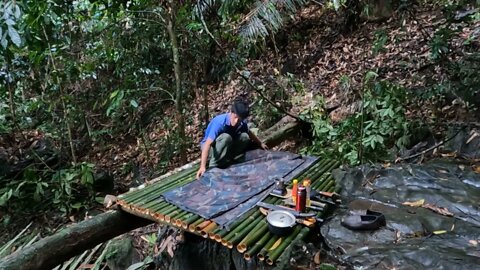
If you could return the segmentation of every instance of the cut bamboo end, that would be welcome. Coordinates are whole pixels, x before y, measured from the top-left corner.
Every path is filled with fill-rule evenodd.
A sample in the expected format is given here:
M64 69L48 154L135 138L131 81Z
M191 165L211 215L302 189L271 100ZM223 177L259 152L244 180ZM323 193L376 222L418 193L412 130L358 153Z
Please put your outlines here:
M176 220L175 221L175 225L180 228L183 228L183 224L182 220L178 219Z
M249 261L253 258L249 255L251 254L245 253L244 252L244 256L243 256L245 260Z
M233 247L233 242L229 241L227 241L227 245L226 246L230 249L234 248Z
M216 230L217 224L214 222L212 222L209 224L201 230L201 232L205 233L208 238L208 234L214 230L215 228Z
M169 215L165 215L164 220L166 221L164 222L170 223L171 219L171 216Z
M117 200L117 204L123 207L127 204L126 203L125 201L120 199L121 200Z
M215 240L215 234L211 232L210 233L209 231L208 236L211 240Z
M266 255L265 255L261 253L260 252L257 256L260 261L264 261L266 259Z
M272 261L269 257L268 259L267 257L266 262L268 265L273 265L274 264L273 259Z
M191 232L195 232L195 226L193 225L189 225L188 228L189 231Z
M181 222L181 226L184 230L188 230L188 224L186 222L182 221Z
M247 249L247 248L246 244L242 243L238 245L237 246L237 251L240 253L244 253Z
M164 221L165 219L164 215L162 213L158 213L158 212L154 214L154 217L160 221Z
M204 231L201 231L199 232L201 237L206 238L208 238L208 233Z
M199 232L201 231L209 225L211 224L209 223L213 223L209 220L206 220L202 222L196 226L195 225L195 230L197 233L201 233Z
M227 246L228 241L224 239L221 239L221 243L223 246Z
M219 234L217 234L214 236L214 240L217 242L221 243L223 239L222 238Z

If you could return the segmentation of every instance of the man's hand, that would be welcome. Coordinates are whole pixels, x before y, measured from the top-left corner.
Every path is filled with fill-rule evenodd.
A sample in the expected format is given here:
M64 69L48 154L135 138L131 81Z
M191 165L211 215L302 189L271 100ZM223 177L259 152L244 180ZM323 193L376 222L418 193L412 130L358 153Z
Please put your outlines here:
M197 172L196 177L197 180L205 173L206 169L205 167L201 166Z
M262 142L261 147L263 150L268 150L269 149L267 145L264 143L263 144Z

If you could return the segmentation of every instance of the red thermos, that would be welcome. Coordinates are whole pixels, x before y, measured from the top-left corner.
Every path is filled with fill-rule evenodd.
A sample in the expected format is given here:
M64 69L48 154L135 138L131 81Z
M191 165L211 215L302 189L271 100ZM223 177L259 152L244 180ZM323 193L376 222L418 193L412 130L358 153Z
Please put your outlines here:
M305 212L306 204L306 194L307 196L306 188L303 186L299 186L297 189L297 194L295 210L298 212Z

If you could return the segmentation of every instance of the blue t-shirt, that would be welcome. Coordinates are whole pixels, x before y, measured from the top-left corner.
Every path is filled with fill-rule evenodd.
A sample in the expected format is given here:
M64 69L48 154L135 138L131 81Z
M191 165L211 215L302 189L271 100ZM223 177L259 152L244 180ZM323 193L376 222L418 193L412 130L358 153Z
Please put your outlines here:
M216 116L211 120L206 129L204 138L201 142L201 148L206 141L209 137L213 142L221 133L227 133L232 136L233 139L237 139L241 133L249 132L248 131L247 121L245 119L240 122L235 126L230 126L230 113L225 113Z

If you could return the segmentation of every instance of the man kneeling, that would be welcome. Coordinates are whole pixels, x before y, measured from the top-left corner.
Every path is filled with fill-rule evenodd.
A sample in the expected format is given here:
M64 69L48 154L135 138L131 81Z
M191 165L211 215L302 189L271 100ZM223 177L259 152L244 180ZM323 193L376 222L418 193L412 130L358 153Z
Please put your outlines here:
M261 148L266 150L267 146L259 140L257 136L250 131L247 125L246 119L249 115L249 109L248 104L242 101L236 101L232 104L230 112L218 115L211 120L206 129L204 138L201 143L201 160L200 167L196 176L198 180L204 173L207 167L207 160L209 160L208 168L217 167L222 168L228 166L231 162L240 161L244 158L245 151L250 141L257 143Z

